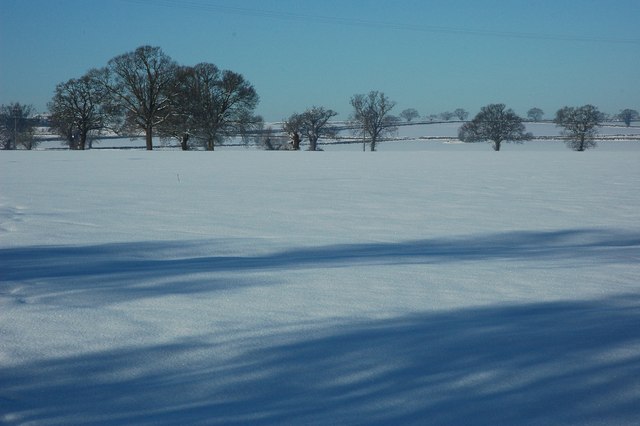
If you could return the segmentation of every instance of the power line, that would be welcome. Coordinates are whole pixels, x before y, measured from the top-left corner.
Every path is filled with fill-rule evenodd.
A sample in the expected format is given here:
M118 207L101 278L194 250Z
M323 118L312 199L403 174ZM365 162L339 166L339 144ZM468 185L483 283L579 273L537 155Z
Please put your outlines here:
M481 36L503 38L560 41L623 44L640 44L640 39L626 38L602 37L575 35L552 34L525 32L502 31L475 29L443 26L415 25L389 22L306 14L270 10L217 5L191 0L120 0L127 3L154 7L158 6L167 8L186 9L213 13L217 13L291 21L301 21L325 24L405 31L473 36Z

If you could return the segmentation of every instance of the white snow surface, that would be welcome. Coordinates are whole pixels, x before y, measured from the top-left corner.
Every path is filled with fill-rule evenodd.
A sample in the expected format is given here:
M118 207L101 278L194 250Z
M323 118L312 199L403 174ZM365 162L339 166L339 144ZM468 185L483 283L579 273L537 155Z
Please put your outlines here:
M588 152L575 153L556 141L507 146L495 153L485 144L464 145L429 142L431 149L385 150L390 141L377 152L264 152L249 150L205 152L154 151L0 152L0 424L59 425L100 424L244 424L633 425L640 416L640 145L632 142L607 142Z

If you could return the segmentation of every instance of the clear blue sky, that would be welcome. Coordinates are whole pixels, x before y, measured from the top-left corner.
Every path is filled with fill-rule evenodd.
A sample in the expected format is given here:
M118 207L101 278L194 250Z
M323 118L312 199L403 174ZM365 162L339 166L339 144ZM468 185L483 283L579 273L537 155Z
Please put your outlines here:
M398 103L394 113L410 107L418 109L422 116L462 107L475 114L481 106L496 102L505 103L523 116L530 107L541 107L549 118L561 106L594 103L604 112L616 113L625 108L640 109L640 1L636 0L403 0L210 0L0 0L0 103L18 102L32 104L43 113L57 83L80 76L91 68L104 66L111 58L146 44L160 47L183 66L206 62L241 73L254 85L261 98L257 112L269 120L279 120L314 105L335 109L345 119L351 111L349 100L353 94L379 90Z

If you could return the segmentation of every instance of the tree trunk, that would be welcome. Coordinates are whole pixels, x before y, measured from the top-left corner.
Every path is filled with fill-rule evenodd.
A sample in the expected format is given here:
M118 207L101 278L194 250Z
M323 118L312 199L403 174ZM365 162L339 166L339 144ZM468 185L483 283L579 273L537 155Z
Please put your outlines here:
M265 146L267 150L272 151L275 149L271 141L271 138L269 137L268 136L265 140Z
M493 141L493 149L496 151L500 151L501 145L501 141Z
M206 144L206 150L209 151L214 151L214 149L215 145L213 140L208 140Z
M300 141L300 136L298 133L294 133L293 136L293 150L298 150L300 149L300 145L301 139Z
M66 140L68 144L70 150L74 150L75 148L75 143L73 133L70 129L66 133Z
M79 145L78 145L77 149L81 150L85 150L86 143L87 137L87 132L83 132L85 131L81 132L80 137Z
M152 127L150 126L145 129L146 143L146 149L149 150L153 150L152 133L153 135Z
M312 151L316 151L317 149L317 139L311 138L309 138L310 145L309 150Z
M189 150L188 143L189 138L189 134L186 133L182 135L181 142L181 148L184 152L185 151Z
M370 151L372 152L376 151L376 142L377 142L375 137L372 137L370 144Z

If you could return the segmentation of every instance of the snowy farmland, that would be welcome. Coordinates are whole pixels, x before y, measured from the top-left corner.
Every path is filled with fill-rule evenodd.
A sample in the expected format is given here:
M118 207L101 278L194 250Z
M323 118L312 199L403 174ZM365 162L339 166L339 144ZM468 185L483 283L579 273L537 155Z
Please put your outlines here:
M554 141L507 145L497 154L489 146L428 142L430 149L416 149L417 140L382 143L379 152L265 152L241 149L211 153L170 151L0 152L0 423L9 425L142 424L243 424L634 425L640 417L640 143L603 141L597 149L579 154Z

